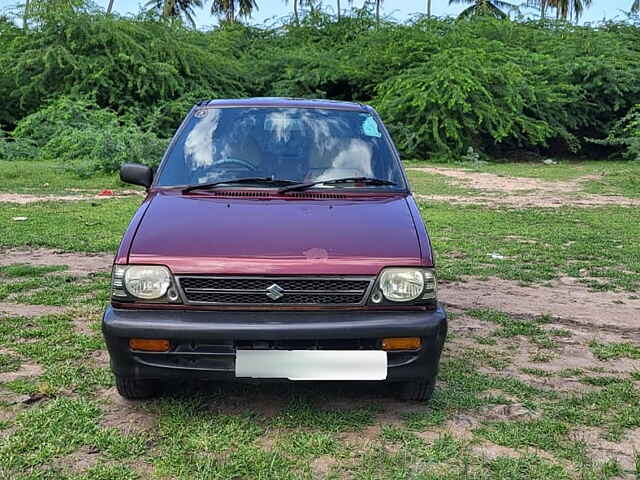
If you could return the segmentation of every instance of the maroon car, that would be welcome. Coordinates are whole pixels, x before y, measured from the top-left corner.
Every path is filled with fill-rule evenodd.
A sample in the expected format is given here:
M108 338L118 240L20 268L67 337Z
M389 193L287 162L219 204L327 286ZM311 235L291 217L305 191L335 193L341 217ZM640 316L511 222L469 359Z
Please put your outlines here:
M437 302L434 262L430 241L409 188L396 150L377 113L370 106L333 100L261 99L201 101L191 110L175 135L157 171L136 163L122 166L121 180L148 188L147 197L134 216L122 240L113 267L111 303L104 314L102 326L120 394L128 398L147 398L158 392L162 382L189 377L217 380L350 381L386 381L404 399L427 400L432 394L447 330L446 312Z

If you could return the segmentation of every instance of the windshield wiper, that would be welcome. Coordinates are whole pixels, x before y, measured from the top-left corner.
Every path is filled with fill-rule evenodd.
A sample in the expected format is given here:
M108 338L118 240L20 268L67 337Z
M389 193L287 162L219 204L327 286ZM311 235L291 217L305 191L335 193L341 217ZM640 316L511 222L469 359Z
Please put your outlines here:
M311 188L317 185L324 184L328 185L346 183L360 183L369 185L390 186L396 185L396 183L394 182L382 179L367 177L345 177L347 178L342 178L318 181L314 182L302 183L286 186L278 190L279 193L284 193L292 191L299 191Z
M249 177L245 178L230 179L209 183L196 184L188 186L182 189L183 194L196 190L214 188L220 185L229 184L242 184L249 183L266 184L282 186L283 185L296 185L299 183L293 180L281 179L274 179L271 177Z

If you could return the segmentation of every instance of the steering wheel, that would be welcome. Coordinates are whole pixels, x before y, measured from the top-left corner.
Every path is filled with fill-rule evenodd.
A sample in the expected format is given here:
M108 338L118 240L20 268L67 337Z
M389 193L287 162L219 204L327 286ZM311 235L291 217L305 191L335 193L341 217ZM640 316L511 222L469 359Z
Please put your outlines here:
M227 158L227 159L217 162L214 165L218 167L229 165L238 165L242 167L251 171L257 171L258 169L256 166L244 160L232 158Z

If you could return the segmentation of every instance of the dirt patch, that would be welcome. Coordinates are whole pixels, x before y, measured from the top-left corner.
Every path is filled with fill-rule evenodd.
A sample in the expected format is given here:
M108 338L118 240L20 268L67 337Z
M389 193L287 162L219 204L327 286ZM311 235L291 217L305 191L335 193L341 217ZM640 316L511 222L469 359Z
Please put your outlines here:
M489 442L484 442L479 445L474 446L472 449L473 453L487 461L493 460L499 457L504 457L517 458L523 455L518 450L511 448L502 446Z
M416 199L423 201L440 202L464 205L478 205L486 207L538 208L555 208L571 206L578 207L593 207L609 205L628 206L640 206L640 199L636 199L613 195L600 195L581 193L582 183L599 178L595 176L584 176L572 181L546 181L534 178L512 177L457 169L434 167L408 168L408 170L441 175L454 179L464 185L480 192L474 195L457 196L453 195L429 195L415 194Z
M610 292L594 292L577 283L575 279L565 278L553 282L551 286L541 286L525 287L511 281L494 278L484 281L468 277L464 282L441 282L439 286L440 297L446 304L461 310L477 308L488 308L508 313L526 315L549 315L560 318L565 323L594 327L598 329L592 331L595 339L603 329L629 333L629 338L637 338L640 333L640 299L634 298L630 294Z
M640 451L640 429L630 430L618 441L612 442L605 439L603 430L593 427L580 427L571 434L573 440L584 442L587 446L588 457L594 461L600 463L611 459L615 459L623 469L630 472L636 470L635 453Z
M54 201L81 201L106 200L116 198L120 198L133 195L144 196L143 192L140 192L132 190L127 190L115 193L112 195L42 195L27 194L7 193L0 193L0 203L28 204L32 203Z
M498 405L489 407L483 410L482 415L484 419L495 421L508 421L529 420L537 416L534 412L526 407L521 403L512 403L514 404Z
M338 463L336 459L328 455L322 455L312 460L310 466L312 474L312 478L316 479L325 478L329 473Z
M54 468L65 472L74 473L81 473L93 467L98 463L99 456L99 451L92 447L84 446L76 451L57 459L54 463Z
M596 178L591 176L587 177L582 177L575 181L570 182L554 181L545 181L534 178L516 177L502 176L489 173L474 172L466 170L436 167L415 167L406 169L408 170L441 175L456 179L465 185L474 189L496 191L509 193L513 192L530 191L560 193L574 192L579 190L580 183L586 180L590 180Z
M105 350L99 350L92 353L90 359L97 367L104 367L110 365L110 358L108 352Z
M378 422L378 424L367 427L360 431L344 432L339 434L339 440L356 449L357 451L364 452L370 449L370 447L378 442L382 428L382 422Z
M609 195L596 195L586 194L578 196L563 195L559 193L553 195L536 193L532 194L512 195L508 196L497 194L489 194L465 196L437 195L414 194L415 198L420 201L448 203L458 205L472 205L493 208L507 207L512 208L549 208L572 207L596 207L610 205L633 207L631 206L640 206L640 199L634 199L625 197Z
M479 344L475 338L489 338L496 325L459 312L450 325L452 336L446 345L445 355L478 359L479 371L488 375L509 378L517 378L528 384L541 390L569 394L578 394L600 388L582 381L583 376L601 376L628 379L630 373L640 370L640 361L626 358L611 359L604 362L597 359L589 347L589 343L595 338L604 343L637 341L640 335L624 331L610 331L594 328L594 325L581 325L575 324L568 327L562 323L564 319L553 319L551 323L539 326L544 329L551 332L561 327L563 336L552 336L555 346L551 348L542 348L526 336L517 336L509 338L496 338L497 344ZM540 415L540 411L530 411L516 399L506 396L510 403L506 405L498 405L485 408L481 413L483 418L497 420L517 420L535 418ZM505 393L486 391L485 396L505 397ZM496 360L495 366L485 358ZM454 308L450 308L455 314L459 311Z
M12 381L22 377L33 377L41 375L43 371L42 367L36 364L30 363L22 363L19 369L17 371L0 373L0 383L4 383Z
M477 416L463 413L458 413L450 419L445 422L442 426L435 428L431 428L422 432L415 433L418 437L427 442L433 442L443 436L448 434L458 439L468 441L473 440L473 430L479 427L481 423L481 419ZM442 386L439 388L446 388L446 386Z
M46 249L34 249L30 250L18 248L1 251L0 259L0 265L25 264L39 266L66 265L70 268L64 273L79 275L86 275L97 272L106 272L110 271L114 258L112 254L87 254L65 253L56 250Z
M126 400L118 394L116 388L113 387L98 393L99 398L105 400L104 406L105 413L101 421L101 425L106 428L115 428L124 434L138 433L152 430L155 426L157 421L157 416L145 410L144 403L131 401Z
M8 316L33 317L55 314L59 314L65 312L63 307L54 306L34 305L22 304L4 303L0 302L0 318Z
M86 335L94 335L97 333L92 327L92 322L90 319L82 317L75 317L72 321L75 330L79 333Z

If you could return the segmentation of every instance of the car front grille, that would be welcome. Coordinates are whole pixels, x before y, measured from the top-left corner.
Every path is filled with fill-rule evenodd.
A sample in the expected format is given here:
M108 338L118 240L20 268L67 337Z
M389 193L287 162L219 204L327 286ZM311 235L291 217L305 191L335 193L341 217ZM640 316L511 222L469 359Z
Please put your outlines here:
M236 277L178 276L178 282L186 303L193 304L237 305L332 305L337 306L360 305L366 301L366 295L373 281L373 277Z

